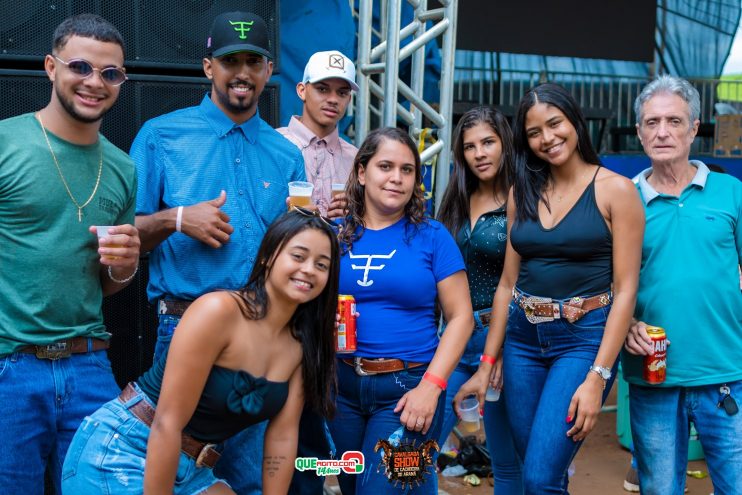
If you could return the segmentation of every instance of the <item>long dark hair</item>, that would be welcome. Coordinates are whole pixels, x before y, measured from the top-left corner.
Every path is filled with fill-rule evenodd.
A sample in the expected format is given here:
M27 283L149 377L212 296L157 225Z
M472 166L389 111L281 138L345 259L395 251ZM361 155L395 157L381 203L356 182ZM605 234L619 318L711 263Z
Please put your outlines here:
M499 166L495 180L495 196L506 200L514 176L513 157L513 139L512 132L506 118L500 111L488 106L478 106L466 112L459 121L454 131L452 148L454 157L453 170L442 199L438 218L455 238L464 223L469 221L470 211L469 199L478 186L479 180L471 170L467 163L464 152L464 132L480 124L487 124L497 136L501 143L502 152Z
M244 315L249 319L258 320L265 317L270 303L265 285L270 273L275 255L281 251L289 240L306 229L315 229L326 235L330 241L331 249L331 258L327 284L318 297L299 305L289 324L293 337L301 343L303 352L302 367L304 394L304 400L312 409L326 417L330 417L334 412L334 403L332 399L335 385L335 354L334 333L338 291L339 263L339 252L335 232L317 216L311 215L307 216L295 211L291 211L281 217L270 226L261 243L253 269L245 287L233 293L238 299Z
M351 249L353 241L360 239L365 228L363 217L365 213L365 188L358 180L358 172L361 167L365 168L385 140L397 141L408 147L412 153L415 163L415 182L411 198L405 207L404 214L411 225L418 226L425 221L425 209L423 192L421 188L422 180L422 173L420 157L414 142L407 133L397 128L385 127L371 131L361 145L356 155L346 187L347 207L347 215L345 224L338 237L345 245L346 249ZM359 226L361 231L356 232Z
M515 151L515 168L514 197L516 204L516 219L538 220L538 202L543 201L549 209L548 201L543 194L551 178L551 169L549 163L537 157L530 148L525 127L527 113L535 104L542 103L558 108L576 129L577 139L577 150L583 161L592 164L601 164L600 160L592 145L585 119L577 102L567 90L557 84L547 83L535 87L526 92L520 101L513 129Z

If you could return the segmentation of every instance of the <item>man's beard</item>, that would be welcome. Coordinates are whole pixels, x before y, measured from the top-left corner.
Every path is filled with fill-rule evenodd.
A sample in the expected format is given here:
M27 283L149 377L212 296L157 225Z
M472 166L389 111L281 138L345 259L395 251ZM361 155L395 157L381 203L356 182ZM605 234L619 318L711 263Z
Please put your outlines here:
M77 112L72 101L60 92L60 91L55 85L55 92L59 101L66 112L74 119L80 122L88 124L95 123L101 120L105 114L109 111L111 107L106 108L98 115L94 117L88 117Z
M212 89L214 90L221 105L229 112L235 114L241 114L248 113L255 107L254 100L249 101L245 98L239 99L237 105L230 100L227 87L227 91L223 91L215 87ZM258 96L254 93L255 96Z

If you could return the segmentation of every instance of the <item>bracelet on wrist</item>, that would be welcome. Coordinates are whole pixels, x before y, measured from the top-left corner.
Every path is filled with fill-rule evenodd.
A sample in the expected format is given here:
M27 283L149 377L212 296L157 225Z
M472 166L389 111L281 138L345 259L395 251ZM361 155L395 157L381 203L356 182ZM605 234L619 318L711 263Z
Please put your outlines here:
M112 268L109 264L107 271L107 272L109 279L116 283L120 284L124 284L130 282L135 276L138 270L138 263L136 267L135 265L135 270L127 277L123 279L119 279L115 278L112 272Z
M496 357L491 356L483 353L480 358L480 362L486 362L494 366L497 360Z
M176 218L176 222L175 226L176 232L182 232L182 226L183 206L179 206L177 210Z
M428 381L439 387L443 391L445 391L447 387L447 381L442 378L429 372L425 372L423 378L423 379Z

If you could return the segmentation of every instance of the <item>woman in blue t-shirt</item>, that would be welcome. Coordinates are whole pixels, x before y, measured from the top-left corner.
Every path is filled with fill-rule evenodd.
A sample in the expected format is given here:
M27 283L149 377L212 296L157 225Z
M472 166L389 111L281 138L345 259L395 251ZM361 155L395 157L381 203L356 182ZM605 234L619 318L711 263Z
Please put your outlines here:
M642 205L632 181L603 168L592 146L584 117L574 98L563 88L553 84L543 84L528 91L520 101L513 129L516 154L516 177L507 202L508 242L504 269L494 298L493 320L485 346L485 354L495 355L503 344L503 371L504 389L518 394L505 404L518 453L523 461L523 481L525 494L567 494L568 468L581 443L596 425L598 414L613 381L616 360L627 333L636 300L644 221ZM481 376L462 386L456 399L470 392L485 393ZM484 364L477 373L487 377L491 366Z
M483 355L485 341L489 326L493 297L503 269L507 237L506 218L506 200L513 176L513 156L512 133L504 115L493 107L481 106L470 110L463 115L454 131L452 147L454 158L453 170L440 207L438 218L455 238L466 265L475 326L462 358L449 379L444 422L439 442L442 446L456 422L451 400L463 384L475 374L481 361L492 363L496 361L496 356ZM487 445L490 455L495 483L495 492L499 495L522 495L522 482L520 462L517 457L505 408L505 392L494 401L501 388L501 359L496 366L496 379L484 402L484 421Z
M338 378L337 411L329 426L338 452L362 451L366 463L362 474L340 474L339 481L344 494L363 493L400 493L400 483L415 493L438 494L434 463L437 448L425 441L438 439L443 418L446 382L457 363L473 328L472 312L463 260L454 240L439 222L425 218L420 159L415 144L406 133L394 128L381 128L370 133L359 149L346 188L348 215L339 235L342 253L341 262L340 293L353 295L360 315L357 320L357 351L340 357L337 367ZM410 465L400 466L391 461L391 446L421 450L428 455L408 460ZM440 302L448 327L440 342L437 335L436 300Z
M287 494L294 468L300 416L305 402L322 416L334 412L331 398L335 369L333 334L336 310L339 255L335 232L324 219L306 210L296 208L272 224L264 236L250 277L243 290L212 292L195 300L184 313L169 349L142 377L126 386L119 397L109 402L83 421L72 441L63 466L62 483L63 493L166 494L234 494L225 481L216 478L211 469L220 458L215 446L250 425L269 419L264 440L263 494Z

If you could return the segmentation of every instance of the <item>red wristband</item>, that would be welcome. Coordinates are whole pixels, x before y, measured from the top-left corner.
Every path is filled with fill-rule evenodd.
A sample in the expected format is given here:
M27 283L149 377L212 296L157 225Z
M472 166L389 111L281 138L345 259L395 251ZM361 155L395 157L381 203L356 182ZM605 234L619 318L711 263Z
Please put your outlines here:
M434 384L440 388L441 390L445 391L447 387L447 382L443 379L429 372L425 372L423 378Z
M492 365L495 365L496 361L496 357L491 356L483 353L480 358L480 362L486 362Z

